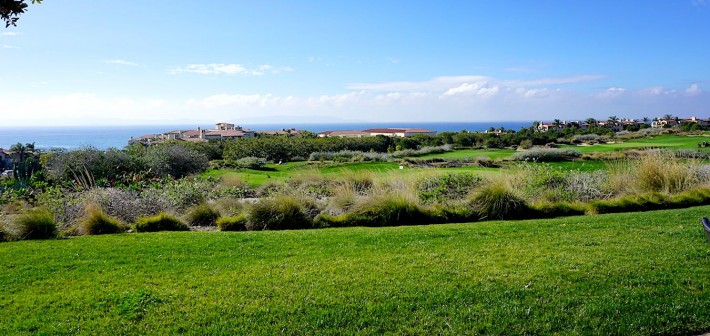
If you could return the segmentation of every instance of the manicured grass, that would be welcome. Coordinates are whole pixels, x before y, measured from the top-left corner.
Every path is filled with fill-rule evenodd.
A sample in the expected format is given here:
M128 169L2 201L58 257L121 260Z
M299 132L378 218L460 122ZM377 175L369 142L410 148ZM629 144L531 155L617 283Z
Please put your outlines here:
M483 157L487 157L491 159L497 159L506 158L512 155L516 150L500 149L466 149L464 150L458 150L454 151L435 154L431 154L419 157L420 158L438 158L457 159L461 159Z
M345 174L355 172L371 172L384 177L408 176L428 172L436 171L436 173L444 174L452 172L460 172L464 171L479 172L484 174L497 173L499 169L478 167L440 168L433 169L425 168L414 168L406 167L400 170L398 163L386 162L365 162L329 164L310 164L303 162L297 162L286 165L267 165L267 168L273 170L261 170L243 169L237 170L227 169L213 170L204 174L204 176L220 177L237 176L251 187L257 187L265 183L274 181L281 181L301 175L306 175L311 174L322 175L333 178L337 178Z
M470 224L379 228L355 228L269 232L181 232L92 236L61 240L0 243L0 334L283 334L554 334L699 334L710 331L710 245L706 241L698 219L710 211L710 206L679 210L563 218L551 220L490 222Z
M583 153L600 152L605 152L617 150L651 147L682 149L690 149L708 151L710 148L697 148L697 144L706 141L710 142L710 136L689 136L667 135L662 135L658 136L628 140L620 142L605 144L600 144L589 146L576 146L564 145L559 147L564 148L573 148Z

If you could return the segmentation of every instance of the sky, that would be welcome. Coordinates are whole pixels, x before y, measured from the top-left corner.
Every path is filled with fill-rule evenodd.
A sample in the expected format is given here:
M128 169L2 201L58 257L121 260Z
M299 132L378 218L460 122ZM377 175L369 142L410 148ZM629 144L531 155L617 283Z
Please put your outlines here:
M673 116L710 118L710 0L600 0L596 1L452 0L443 1L359 0L329 1L289 0L217 0L206 2L175 0L127 1L45 0L40 4L31 4L16 26L0 30L0 126L27 125L113 125L236 122L453 122L606 119L610 116L630 118Z

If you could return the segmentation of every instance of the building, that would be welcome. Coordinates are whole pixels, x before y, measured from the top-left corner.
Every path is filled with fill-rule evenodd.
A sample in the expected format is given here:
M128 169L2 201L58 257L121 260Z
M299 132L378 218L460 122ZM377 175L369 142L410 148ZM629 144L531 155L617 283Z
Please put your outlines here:
M139 143L147 145L155 144L172 140L179 140L191 142L202 142L210 140L232 139L251 138L255 136L255 132L230 123L223 122L215 124L215 129L209 130L198 128L191 130L175 130L160 134L150 134L130 139L128 144L135 143Z
M372 129L368 129L361 131L367 133L371 136L381 135L395 137L411 137L418 134L421 134L433 136L437 133L434 131L425 129L417 128L376 128Z
M12 160L10 152L7 151L2 148L0 148L0 172L1 172L6 169L10 169L12 166Z
M336 137L355 138L366 137L370 136L370 133L354 130L342 130L340 131L330 131L322 132L317 134L318 137Z

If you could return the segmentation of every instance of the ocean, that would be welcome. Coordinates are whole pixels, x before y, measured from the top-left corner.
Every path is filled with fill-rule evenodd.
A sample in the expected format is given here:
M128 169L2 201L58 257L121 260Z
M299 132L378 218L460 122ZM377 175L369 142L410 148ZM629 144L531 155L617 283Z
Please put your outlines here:
M176 130L196 129L198 126L204 129L212 129L215 125L141 125L139 126L69 126L55 127L10 127L0 126L0 148L8 149L12 144L21 143L34 143L36 148L41 149L59 148L74 149L85 147L92 147L104 150L110 148L122 148L126 146L130 138L148 134L156 134ZM315 132L320 132L334 130L361 130L371 128L403 127L412 128L423 128L433 130L438 133L446 131L458 132L464 130L472 132L486 130L490 127L518 130L531 125L533 121L502 121L498 122L396 122L370 123L333 123L245 124L240 126L256 131L277 130L285 128L293 128Z

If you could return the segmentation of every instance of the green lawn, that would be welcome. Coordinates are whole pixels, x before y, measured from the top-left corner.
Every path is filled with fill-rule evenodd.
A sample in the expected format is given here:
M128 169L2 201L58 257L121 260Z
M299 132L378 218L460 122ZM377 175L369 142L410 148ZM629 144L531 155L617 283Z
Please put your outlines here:
M605 152L617 150L651 147L681 149L710 150L710 148L698 148L697 144L705 141L710 142L710 136L689 136L667 135L661 135L653 137L634 139L620 142L605 144L601 144L590 146L576 146L564 145L559 147L566 148L573 148L578 150L583 153L600 152Z
M274 181L282 181L303 174L320 174L334 178L346 173L359 172L388 173L387 178L391 176L408 176L435 171L442 174L454 172L474 172L485 175L497 174L500 169L475 167L445 168L406 168L399 171L399 164L392 162L363 162L335 164L331 163L307 162L290 162L280 165L270 164L265 166L266 170L259 170L243 169L239 170L227 169L214 170L207 172L203 176L224 177L231 177L240 179L252 187L257 187L267 182ZM573 148L583 153L600 152L638 148L652 147L697 149L697 143L710 140L710 136L691 136L664 135L653 137L637 139L609 144L602 144L590 146L577 146L563 145L562 148ZM486 157L496 160L509 158L516 151L512 150L485 149L467 149L423 156L418 158L463 159L467 158ZM588 171L604 169L608 166L604 161L586 161L581 161L560 162L550 163L551 166L569 170L575 170ZM710 150L710 148L704 148L700 150Z
M110 235L59 240L0 243L0 335L43 334L145 334L160 335L181 333L194 335L225 334L495 334L578 334L695 335L710 331L710 249L698 220L710 212L710 206L679 210L563 218L550 220L516 221L410 227L325 229L302 231L223 233L196 232Z
M440 158L457 159L461 159L483 157L487 157L491 159L497 159L506 158L512 155L516 150L500 149L465 149L463 150L459 150L435 154L431 154L419 157L422 158Z
M482 174L496 174L499 169L472 166L456 168L416 168L406 167L399 169L400 164L389 162L371 162L314 164L305 162L294 162L280 165L266 165L266 170L241 169L237 170L231 169L210 170L202 176L206 176L241 179L251 187L257 187L267 182L282 181L302 175L321 175L332 178L337 178L345 174L363 172L372 172L385 178L396 177L407 177L419 174L433 172L441 174L460 172L476 172Z

